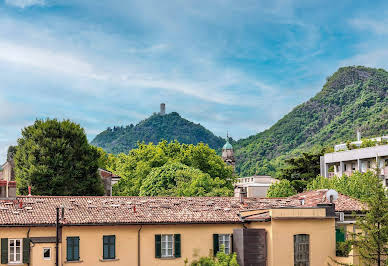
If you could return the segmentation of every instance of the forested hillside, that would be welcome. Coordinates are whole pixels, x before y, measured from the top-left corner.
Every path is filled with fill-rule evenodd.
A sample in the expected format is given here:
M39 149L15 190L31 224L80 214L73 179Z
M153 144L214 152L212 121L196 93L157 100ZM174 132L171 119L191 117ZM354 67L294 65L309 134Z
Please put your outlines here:
M284 158L305 150L317 149L340 142L355 140L355 132L357 128L361 129L363 137L370 137L384 134L388 134L388 72L382 69L375 69L363 67L345 67L340 69L329 78L321 91L315 96L306 102L297 106L269 129L234 143L236 154L236 171L242 176L257 174L275 174Z
M219 149L226 142L220 137L218 137L201 125L189 121L183 118L177 112L174 112L164 115L155 114L137 124L136 126L131 125L124 127L119 127L109 128L97 135L91 144L103 148L106 152L118 154L122 152L126 153L130 150L137 147L137 142L145 142L147 145L149 142L158 143L162 140L172 141L176 140L181 143L190 144L196 144L202 142L209 145L212 149Z

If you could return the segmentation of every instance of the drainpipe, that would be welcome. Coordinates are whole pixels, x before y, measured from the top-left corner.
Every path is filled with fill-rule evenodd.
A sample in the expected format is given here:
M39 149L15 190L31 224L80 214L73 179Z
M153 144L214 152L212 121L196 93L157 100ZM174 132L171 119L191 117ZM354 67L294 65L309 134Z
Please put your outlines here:
M140 234L142 227L142 226L141 224L138 230L138 266L142 265L141 264L141 260L140 245Z
M27 232L27 239L29 240L30 239L29 234L30 236L30 229L32 228L29 228ZM30 248L30 256L31 258L31 246ZM27 263L28 266L31 264L29 263L31 262ZM30 260L29 258L29 262ZM30 242L29 243L30 245Z
M56 249L55 264L57 266L59 266L58 261L59 257L58 259L58 253L59 237L59 207L57 207L56 210L56 242L55 251Z

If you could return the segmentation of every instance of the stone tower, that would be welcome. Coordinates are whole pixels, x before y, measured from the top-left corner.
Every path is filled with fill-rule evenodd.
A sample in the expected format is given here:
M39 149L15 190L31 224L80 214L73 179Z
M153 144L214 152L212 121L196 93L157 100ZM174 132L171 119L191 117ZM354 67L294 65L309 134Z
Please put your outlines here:
M229 165L235 166L235 161L233 148L231 144L229 142L229 138L227 133L227 140L225 144L222 149L222 158L226 164L227 163Z
M159 114L161 115L165 115L165 109L166 111L165 103L161 103L160 106L160 110Z

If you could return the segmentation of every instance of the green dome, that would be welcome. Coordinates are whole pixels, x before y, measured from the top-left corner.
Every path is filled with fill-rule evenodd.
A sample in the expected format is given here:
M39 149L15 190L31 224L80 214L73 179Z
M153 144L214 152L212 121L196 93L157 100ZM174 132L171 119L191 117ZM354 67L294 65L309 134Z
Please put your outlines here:
M230 144L228 140L223 147L222 149L225 150L232 150L233 148L231 144Z

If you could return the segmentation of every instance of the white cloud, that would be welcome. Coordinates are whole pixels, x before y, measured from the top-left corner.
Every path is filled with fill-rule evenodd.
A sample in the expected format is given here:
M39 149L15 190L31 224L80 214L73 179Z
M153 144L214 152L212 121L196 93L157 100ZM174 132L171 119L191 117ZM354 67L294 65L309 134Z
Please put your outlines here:
M377 20L361 18L356 18L349 21L352 26L360 30L372 31L373 32L377 34L388 34L387 20Z
M43 0L5 0L5 3L9 5L21 8L24 8L32 6L43 6L45 5L45 1Z

